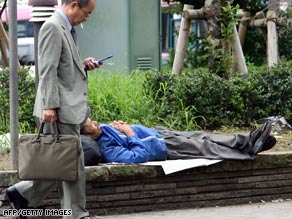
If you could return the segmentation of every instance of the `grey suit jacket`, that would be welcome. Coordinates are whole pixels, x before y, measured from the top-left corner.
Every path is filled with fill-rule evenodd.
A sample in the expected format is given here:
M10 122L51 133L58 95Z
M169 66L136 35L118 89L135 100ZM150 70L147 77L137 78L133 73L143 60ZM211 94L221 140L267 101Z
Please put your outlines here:
M71 124L80 124L85 118L87 107L87 102L88 82L86 73L80 57L78 49L75 44L70 32L65 22L59 13L55 12L42 26L39 33L39 42L38 46L39 54L39 74L40 78L36 98L34 109L34 115L41 118L43 109L57 109L58 117L59 122Z

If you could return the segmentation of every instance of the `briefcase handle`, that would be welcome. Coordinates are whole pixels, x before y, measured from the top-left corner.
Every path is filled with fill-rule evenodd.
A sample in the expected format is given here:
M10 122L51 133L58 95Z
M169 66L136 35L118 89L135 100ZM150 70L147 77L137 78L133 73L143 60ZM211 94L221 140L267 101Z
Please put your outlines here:
M55 137L56 143L59 143L60 142L59 133L60 135L60 130L58 125L57 122L54 122L53 125L53 131L54 129L53 133ZM40 126L38 130L36 141L40 142L41 134L44 134L43 131L45 123L45 122L42 121Z

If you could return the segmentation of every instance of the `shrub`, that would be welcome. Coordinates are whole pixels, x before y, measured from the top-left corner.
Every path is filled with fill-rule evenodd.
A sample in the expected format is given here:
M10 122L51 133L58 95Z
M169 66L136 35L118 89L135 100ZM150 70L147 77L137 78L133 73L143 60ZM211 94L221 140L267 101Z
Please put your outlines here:
M182 124L176 128L183 129L193 129L199 126L202 128L218 127L229 117L228 115L232 113L232 92L222 78L214 74L210 74L202 70L196 70L185 72L180 76L175 76L165 72L161 77L159 72L149 72L147 78L149 79L145 81L145 86L151 90L152 94L156 94L155 99L156 104L160 106L165 106L165 111L156 111L158 116L166 119L171 115L183 115L187 110L188 116L193 122L192 128ZM166 79L168 81L162 81L162 78ZM152 95L149 91L148 95Z
M261 91L258 98L259 103L258 104L258 108L260 105L263 110L258 116L264 117L270 115L277 115L286 117L288 120L292 121L292 75L291 66L284 64L273 68L271 70L263 72L261 71L258 72L258 90Z
M281 59L290 60L292 59L292 36L292 25L291 21L292 15L292 8L290 5L290 9L289 7L286 13L285 11L281 16L287 19L288 20L288 24L286 26L282 26L278 27L278 36L279 52Z
M248 75L235 75L230 80L226 80L216 75L199 70L189 70L180 76L175 76L169 73L160 73L156 71L149 72L144 85L151 91L146 92L155 99L156 104L155 111L158 116L164 119L174 115L180 115L187 111L188 117L194 119L193 123L203 128L209 128L213 129L225 125L248 126L256 120L270 116L283 116L290 121L292 117L291 113L292 109L292 74L290 65L280 65L270 70L251 71ZM182 119L179 128L186 129L186 124L184 124ZM164 106L162 111L160 106Z
M166 99L177 98L175 91L173 92L174 96L173 97L169 91L168 80L170 80L172 85L177 81L171 81L171 78L176 79L170 74L160 74L158 71L157 74L152 74L153 77L157 76L158 78L149 80L150 76L146 71L134 71L129 74L111 74L107 71L99 70L94 73L89 73L89 104L92 110L92 118L104 123L114 120L124 120L130 123L138 123L152 127L159 125L174 129L188 130L197 128L196 120L194 119L193 114L194 108L185 106L183 101L175 101L176 106L171 106ZM153 87L161 87L159 90L153 89ZM158 99L165 99L165 101L159 102ZM151 84L146 85L148 80ZM150 72L156 72L155 70Z
M19 112L19 123L21 132L34 131L35 124L34 123L34 117L32 116L34 103L35 93L35 85L34 80L29 74L29 67L20 67L18 74L18 86L19 90L18 97L19 104L18 108ZM0 74L0 98L1 104L0 109L1 107L0 114L0 133L5 133L9 132L10 127L9 122L10 109L9 108L10 105L9 100L9 68L4 68L6 69L1 69Z
M269 70L265 68L254 69L247 75L236 74L228 80L222 78L215 74L211 74L203 69L185 70L181 76L174 75L169 72L160 72L153 70L147 72L138 70L128 74L112 74L104 69L89 73L89 104L92 109L92 118L104 123L114 120L124 120L130 123L138 123L153 127L157 125L163 125L170 129L183 130L192 130L200 128L214 129L223 126L249 126L256 120L270 116L284 116L290 124L292 120L292 64L287 63L276 67ZM19 70L19 117L21 132L35 131L34 119L32 115L35 93L34 80L29 76L27 67ZM0 115L0 133L9 132L9 70L5 68L0 75L1 108Z

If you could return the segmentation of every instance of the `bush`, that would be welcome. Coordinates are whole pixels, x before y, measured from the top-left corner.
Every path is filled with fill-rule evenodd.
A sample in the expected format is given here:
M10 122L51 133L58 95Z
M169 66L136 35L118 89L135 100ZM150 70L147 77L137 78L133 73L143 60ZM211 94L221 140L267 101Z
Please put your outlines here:
M151 92L148 91L148 95L155 94L156 109L163 105L165 109L160 111L156 110L157 115L165 120L169 119L169 116L178 115L184 115L184 112L188 112L188 118L193 122L192 126L184 124L184 118L181 118L181 124L176 129L188 130L198 128L199 125L202 128L219 127L232 112L232 95L233 91L229 88L226 82L219 76L200 70L196 70L184 72L181 76L175 76L169 73L149 72L145 84Z
M292 59L292 22L291 24L292 18L292 9L290 5L290 7L285 14L284 12L281 16L287 19L288 20L288 24L286 26L282 26L278 27L278 36L279 52L281 59L290 60Z
M19 118L20 132L25 132L34 131L35 127L35 121L33 115L32 117L35 95L35 83L33 78L29 74L29 67L21 67L18 73L18 86L19 90L18 97L19 104L18 108L19 112ZM9 68L4 68L6 69L1 69L0 74L0 98L1 104L0 109L1 107L0 114L0 133L5 133L10 132L10 122L9 118L10 112L9 105L10 107L9 98Z
M174 129L188 130L197 128L196 120L193 116L194 107L185 107L183 101L177 101L175 106L170 106L167 100L161 102L157 102L158 98L172 98L176 99L177 97L175 92L173 92L174 96L167 96L168 82L171 81L170 85L173 89L173 84L177 82L171 80L175 78L170 74L156 74L159 78L149 80L147 72L138 70L128 74L110 74L108 71L98 70L97 71L89 74L89 104L92 110L92 118L104 123L114 120L124 120L130 123L137 123L152 127L159 125ZM156 90L152 88L158 86L162 88L156 92ZM147 81L151 82L147 85L146 85ZM150 72L156 72L154 70ZM153 91L156 93L151 93Z
M89 104L92 109L91 118L104 123L114 120L124 120L130 123L138 123L153 127L157 125L162 125L170 129L178 130L213 129L223 126L249 126L256 120L270 116L283 116L292 124L292 64L287 63L268 70L264 68L254 69L247 75L234 75L230 80L226 80L215 74L211 74L203 69L185 70L180 77L167 72L160 72L153 70L147 72L138 70L128 74L110 74L109 71L99 70L89 73ZM29 76L27 67L19 71L19 119L22 132L30 132L35 130L34 119L32 115L35 93L34 80ZM5 68L0 75L1 94L0 132L4 133L9 132L9 86L8 82L9 70Z
M175 76L169 73L161 73L154 71L148 73L145 85L148 89L147 93L155 99L156 107L155 107L157 116L167 120L169 116L180 115L187 111L189 113L188 117L194 119L193 123L203 128L209 128L213 129L225 125L248 126L256 120L270 116L284 116L288 120L292 119L291 110L292 112L292 75L291 68L287 65L281 65L270 70L253 71L246 75L236 75L229 80L225 80L218 76L210 73L199 70L189 70L180 76ZM179 129L188 129L187 125L181 121ZM164 106L164 110L156 110L162 108L159 106Z
M262 117L270 115L278 115L286 117L288 120L292 121L292 75L291 66L287 65L280 65L268 71L262 72L263 71L258 72L258 81L257 79L259 95L257 108L258 106L265 110L257 116Z

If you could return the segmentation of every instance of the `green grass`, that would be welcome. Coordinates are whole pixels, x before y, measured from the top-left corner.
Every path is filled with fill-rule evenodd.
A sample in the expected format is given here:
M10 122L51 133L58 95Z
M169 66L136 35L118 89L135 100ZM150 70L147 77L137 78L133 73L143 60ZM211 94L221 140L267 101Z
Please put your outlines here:
M89 73L89 105L92 111L91 118L98 121L100 123L107 123L114 120L122 120L126 121L130 124L142 124L149 127L154 127L158 125L164 126L170 129L183 130L193 130L199 128L196 122L196 118L193 114L194 109L191 107L185 107L182 100L180 105L178 106L179 110L177 113L167 115L163 117L168 110L167 99L162 102L160 98L156 98L157 94L150 94L151 89L147 89L147 95L144 87L146 78L146 71L136 70L129 74L119 73L111 73L110 71L100 69L93 72ZM161 98L167 98L167 94L166 92L168 84L160 83L161 89L165 96Z
M112 74L108 71L104 70L98 70L89 74L89 105L92 111L91 118L95 119L101 123L106 123L113 120L123 120L129 123L141 123L146 125L150 125L153 118L151 115L152 110L154 107L150 100L144 95L143 84L145 77L145 72L136 70L129 74Z

